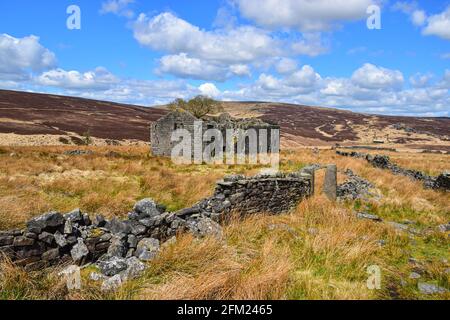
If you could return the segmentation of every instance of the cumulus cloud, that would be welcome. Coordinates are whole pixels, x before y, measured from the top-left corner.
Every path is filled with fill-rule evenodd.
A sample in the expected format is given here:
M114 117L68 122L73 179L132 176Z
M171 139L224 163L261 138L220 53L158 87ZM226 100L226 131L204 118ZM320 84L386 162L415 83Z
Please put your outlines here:
M240 11L243 16L254 21L261 26L272 28L293 28L305 32L330 30L341 22L361 19L367 17L366 11L369 6L375 2L372 0L317 0L313 1L307 0L285 0L281 1L267 0L235 0Z
M276 64L275 68L278 73L283 74L291 73L297 69L298 65L297 61L289 58L281 58Z
M199 86L200 93L203 95L214 98L220 96L221 93L219 89L212 83L205 83Z
M400 11L410 16L411 21L414 25L422 27L422 34L425 35L430 36L430 35L439 37L450 41L450 5L441 13L433 15L428 16L426 12L420 9L417 2L397 2L391 7L395 10Z
M56 64L56 58L54 53L42 46L39 42L39 37L32 35L22 38L16 38L6 34L0 34L0 79L7 80L19 80L30 77L29 76L30 71L37 72L45 70L54 67Z
M316 56L325 53L328 49L322 42L320 34L316 33L307 33L301 37L277 38L272 32L251 26L234 26L206 31L168 12L164 12L153 17L141 14L133 25L134 37L140 44L151 49L166 54L160 60L160 66L157 70L160 74L164 73L171 74L185 78L222 81L233 76L251 76L251 70L270 61L274 61L279 57L287 57L299 55Z
M306 55L314 57L328 52L328 47L322 43L321 35L318 33L307 33L303 35L303 39L292 43L292 47L293 53L301 55Z
M130 4L134 3L134 0L109 0L107 1L102 3L102 8L101 6L100 13L103 14L110 14L108 13L114 14L119 16L123 16L129 18L133 18L135 14L134 11L129 8Z
M70 89L80 89L103 90L110 88L114 84L118 83L119 79L104 68L99 67L94 70L82 73L78 71L67 71L59 68L47 71L43 73L35 79L36 83L42 85Z
M402 86L404 81L403 75L400 71L387 69L382 67L378 67L369 63L366 63L360 68L354 72L351 79L354 83L363 88L372 89L378 89L382 88L387 89L393 89L398 88Z
M442 13L430 16L427 20L427 24L422 32L425 35L433 35L450 41L450 6L448 6L446 10Z
M416 88L419 88L428 86L429 83L433 77L433 75L429 73L425 74L418 73L413 76L410 77L409 80L412 86Z
M450 97L448 93L450 86L450 70L446 70L443 77L439 81L432 83L431 75L417 75L412 78L416 85L409 89L404 87L403 75L397 71L369 64L365 64L356 70L351 78L323 78L310 66L306 65L292 73L279 78L263 73L254 83L244 86L237 90L229 90L221 93L222 98L228 100L261 100L266 101L270 100L348 109L358 112L392 114L438 116L449 116ZM369 73L364 77L360 76L364 73ZM292 82L293 78L298 82Z
M252 62L260 58L274 56L280 53L280 47L278 41L272 38L266 31L249 26L243 26L228 30L210 31L205 31L177 17L170 13L166 12L150 18L143 14L140 15L133 27L135 39L141 44L148 47L153 50L163 51L174 54L182 53L187 53L196 58L224 63L245 63Z

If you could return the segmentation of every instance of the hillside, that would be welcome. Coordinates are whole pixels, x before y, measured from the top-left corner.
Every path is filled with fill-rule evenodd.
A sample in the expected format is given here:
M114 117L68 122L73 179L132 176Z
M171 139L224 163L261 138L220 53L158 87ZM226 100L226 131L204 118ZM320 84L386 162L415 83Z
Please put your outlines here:
M149 138L149 125L167 112L161 107L152 108L78 98L34 93L0 90L0 145L20 145L61 144L61 141L71 144L87 133L94 138L94 143L99 144L109 143L113 140L123 143L147 142ZM441 150L450 150L450 118L426 118L370 115L335 109L278 103L258 102L224 102L224 109L235 117L259 117L267 121L279 123L281 126L283 146L295 147L306 146L327 146L337 144L372 144L374 140L384 141L386 145Z

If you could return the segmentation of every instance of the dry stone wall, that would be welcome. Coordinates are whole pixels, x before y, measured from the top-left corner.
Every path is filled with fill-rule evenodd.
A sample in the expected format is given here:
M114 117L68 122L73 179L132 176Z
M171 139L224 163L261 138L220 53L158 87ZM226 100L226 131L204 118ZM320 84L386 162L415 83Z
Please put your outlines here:
M311 195L313 191L313 176L305 172L262 176L247 178L243 176L231 176L218 183L214 195L201 201L192 207L175 212L167 212L164 206L159 205L149 198L137 202L126 220L113 219L109 220L100 215L92 217L78 209L68 213L50 212L30 220L24 230L13 230L0 232L0 251L18 265L30 271L65 262L83 265L95 261L104 276L112 277L124 273L128 275L135 270L141 270L142 266L138 262L152 260L159 250L160 244L172 239L178 232L190 232L197 236L211 234L221 236L221 228L218 222L224 221L230 213L235 212L245 215L249 214L266 213L279 214L294 208L302 199Z
M413 180L422 181L425 188L438 189L446 191L450 191L450 172L447 171L436 177L430 176L420 171L402 168L395 164L391 162L389 157L384 155L374 155L357 152L336 151L337 155L364 159L370 163L374 167L382 169L390 170L393 174L407 176Z

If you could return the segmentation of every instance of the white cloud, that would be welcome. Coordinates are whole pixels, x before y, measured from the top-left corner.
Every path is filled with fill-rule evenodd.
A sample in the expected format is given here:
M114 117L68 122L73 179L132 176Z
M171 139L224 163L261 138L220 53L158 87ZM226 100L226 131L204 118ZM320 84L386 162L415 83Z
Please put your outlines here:
M427 36L432 35L448 40L450 40L450 5L441 13L433 15L428 16L426 12L420 9L417 2L397 2L391 7L395 10L400 11L410 16L411 21L414 25L422 27L422 34Z
M400 71L387 69L382 67L378 67L369 63L366 63L360 68L354 72L351 78L352 82L363 88L372 89L376 89L380 88L387 89L394 89L402 86L404 81L403 75Z
M199 86L200 93L203 95L214 98L219 96L221 93L219 89L212 83L205 83Z
M42 46L39 42L39 37L31 35L23 38L15 38L6 34L0 34L0 79L13 80L18 80L28 78L30 71L39 72L54 67L56 64L56 58L54 53Z
M61 69L54 69L43 73L35 79L36 83L45 86L49 86L70 89L80 89L103 90L110 88L114 84L118 83L119 79L104 68L99 67L94 70L83 73L76 71L68 71Z
M161 74L171 74L185 78L222 81L234 76L251 76L253 68L261 68L270 61L270 65L282 57L290 57L300 55L316 56L327 52L328 48L323 43L320 33L307 33L300 36L291 34L287 37L279 38L275 34L265 30L251 26L241 26L229 25L221 29L204 30L168 12L164 12L153 17L141 14L133 25L134 37L142 45L151 49L166 54L160 60L160 67L156 70Z
M274 28L291 28L308 32L329 30L341 22L352 20L356 20L367 17L366 11L369 6L375 2L372 0L286 0L281 1L273 0L235 0L242 15L247 18L253 20L258 24L265 27Z
M450 52L446 53L441 54L441 56L439 56L443 59L450 59Z
M295 54L312 56L313 57L323 54L328 52L328 47L322 43L321 35L318 33L305 33L302 40L292 43L292 49Z
M286 82L289 86L294 87L301 88L303 92L314 89L318 83L322 80L321 76L317 73L315 71L312 67L308 65L304 65L301 69L293 73L288 77L286 78Z
M171 55L165 56L160 59L160 65L157 71L160 73L167 73L183 78L201 79L210 80L222 81L226 80L225 70L221 67L210 63L205 62L199 59L189 57L186 53L182 53L177 55Z
M413 76L410 77L409 80L412 86L416 88L420 88L428 86L428 85L430 81L433 77L433 75L429 73L425 74L418 73Z
M416 10L412 12L411 19L414 25L419 26L421 26L425 24L427 17L425 11L421 10Z
M135 14L133 10L131 10L128 6L133 3L134 3L134 0L109 0L107 1L102 3L102 8L101 6L100 13L102 14L106 14L111 13L119 16L123 16L129 18L133 18Z
M261 58L274 56L280 53L280 46L278 41L274 39L265 31L249 26L242 26L234 29L213 31L205 31L167 12L158 15L152 18L148 18L145 14L141 14L134 24L134 36L139 43L154 50L167 52L173 54L186 53L196 58L224 63L230 63L232 64L252 62L257 59Z
M234 64L236 65L231 65L230 68L229 67L231 73L237 76L241 76L242 77L246 76L250 77L251 76L251 72L249 66L244 64Z
M440 37L447 40L450 40L450 6L448 6L446 10L439 14L430 16L427 20L427 24L421 32L425 35L432 35Z
M281 74L286 74L294 72L297 69L298 65L297 61L289 58L282 58L276 63L275 67L277 72Z

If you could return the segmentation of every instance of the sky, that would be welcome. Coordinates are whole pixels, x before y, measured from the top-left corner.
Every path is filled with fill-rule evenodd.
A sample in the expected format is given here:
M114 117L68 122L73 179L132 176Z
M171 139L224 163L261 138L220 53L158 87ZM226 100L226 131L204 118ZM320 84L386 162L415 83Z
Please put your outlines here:
M39 0L1 0L0 5L0 89L50 93L150 106L167 103L177 98L189 98L200 94L227 101L269 101L338 108L367 113L419 116L450 116L450 0L397 1L393 0L176 0Z

